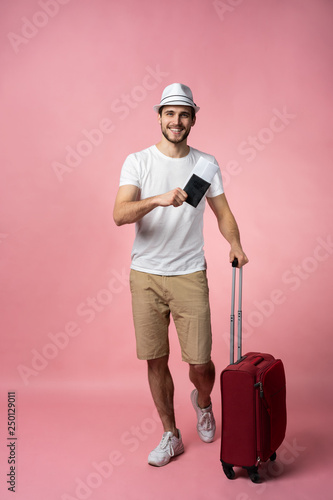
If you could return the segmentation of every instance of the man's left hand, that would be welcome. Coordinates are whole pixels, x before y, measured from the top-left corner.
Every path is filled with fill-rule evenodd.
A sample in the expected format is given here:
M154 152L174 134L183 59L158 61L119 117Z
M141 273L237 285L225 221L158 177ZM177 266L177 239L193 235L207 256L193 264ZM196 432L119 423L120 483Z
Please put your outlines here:
M242 249L243 248L231 248L229 255L230 261L231 264L236 257L238 259L238 263L237 267L239 268L243 266L249 262L249 260L248 258Z

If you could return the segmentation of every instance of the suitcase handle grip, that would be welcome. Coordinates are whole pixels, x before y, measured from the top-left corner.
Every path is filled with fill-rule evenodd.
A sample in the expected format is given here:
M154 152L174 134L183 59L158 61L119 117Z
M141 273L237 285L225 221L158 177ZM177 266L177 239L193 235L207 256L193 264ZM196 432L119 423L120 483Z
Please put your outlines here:
M259 356L257 357L253 360L252 361L251 363L256 366L257 365L263 361L264 359L263 357Z
M232 262L232 267L237 267L238 265L238 260L236 256Z

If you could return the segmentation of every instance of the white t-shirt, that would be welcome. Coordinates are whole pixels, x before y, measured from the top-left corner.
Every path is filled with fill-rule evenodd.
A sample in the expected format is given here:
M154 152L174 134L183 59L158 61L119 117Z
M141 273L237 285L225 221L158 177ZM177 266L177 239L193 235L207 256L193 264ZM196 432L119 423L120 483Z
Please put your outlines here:
M204 254L203 225L203 215L205 207L205 197L214 197L223 193L222 174L219 169L207 192L196 208L185 202L181 207L157 207L136 223L136 234L131 255L132 261L131 268L138 271L161 275L176 275L187 274L206 269L206 263ZM186 181L195 165L201 156L209 161L218 164L214 157L190 147L188 156L181 158L171 158L165 155L154 145L142 151L131 154L127 157L122 168L120 179L120 186L127 185L134 185L140 188L140 200L156 195L163 194L177 187L184 188Z

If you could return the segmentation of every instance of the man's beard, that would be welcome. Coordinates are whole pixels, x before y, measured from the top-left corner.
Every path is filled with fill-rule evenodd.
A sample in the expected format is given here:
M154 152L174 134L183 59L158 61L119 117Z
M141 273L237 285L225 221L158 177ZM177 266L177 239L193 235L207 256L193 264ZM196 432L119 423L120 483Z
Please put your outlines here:
M168 129L163 129L161 126L161 130L164 137L170 142L174 144L177 144L182 142L187 139L187 138L189 135L191 129L188 129L185 133L185 134L180 137L175 139L171 138L168 134Z

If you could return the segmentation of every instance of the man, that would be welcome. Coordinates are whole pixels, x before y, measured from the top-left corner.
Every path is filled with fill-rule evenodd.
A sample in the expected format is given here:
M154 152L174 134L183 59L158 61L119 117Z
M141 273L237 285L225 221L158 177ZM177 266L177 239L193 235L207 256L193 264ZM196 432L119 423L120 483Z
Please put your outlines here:
M189 377L195 388L191 394L191 400L197 415L197 430L200 438L205 442L214 441L215 425L210 395L215 381L215 369L211 357L211 346L212 342L208 290L206 274L206 263L203 250L203 216L206 198L217 219L219 230L230 244L230 263L236 256L240 267L249 262L241 246L238 227L224 194L220 169L215 176L205 196L195 208L186 202L187 194L182 188L200 157L217 164L216 159L187 145L187 138L196 121L196 113L201 109L194 104L191 89L183 84L175 83L165 88L159 105L154 106L163 135L159 143L140 152L129 155L122 168L119 189L114 206L114 220L117 225L136 223L136 235L132 251L130 282L138 359L147 360L150 390L165 432L160 443L149 455L148 463L155 466L162 466L184 451L181 434L176 425L173 402L174 386L168 366L169 351L168 330L171 313L174 320L180 343L183 361L189 363Z

